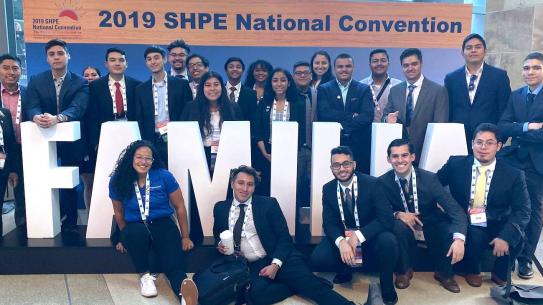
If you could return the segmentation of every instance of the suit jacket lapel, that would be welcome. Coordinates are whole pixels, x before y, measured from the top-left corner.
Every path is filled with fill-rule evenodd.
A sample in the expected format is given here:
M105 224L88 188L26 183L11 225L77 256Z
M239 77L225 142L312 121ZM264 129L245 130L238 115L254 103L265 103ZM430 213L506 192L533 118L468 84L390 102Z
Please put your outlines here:
M417 116L417 114L421 111L420 109L424 108L424 103L426 103L428 87L428 82L426 78L424 78L416 101L413 113L412 121L414 121Z
M57 107L56 89L53 77L51 72L51 74L47 75L45 80L46 84L46 86L49 96L50 96L52 105L54 105L54 108L56 111ZM42 108L42 112L47 112L46 109Z
M483 66L483 70L481 74L477 88L472 105L474 105L477 101L478 98L481 93L479 92L484 92L486 86L488 85L489 79L488 73L484 71L488 71L485 69L486 63L484 63ZM469 100L469 95L468 97L468 102Z
M471 103L469 95L468 85L466 81L465 68L466 67L464 67L458 76L460 81L459 86L460 94L464 97L463 100L463 101L466 105L471 106Z
M172 121L176 120L175 116L176 112L176 103L172 103L173 100L174 102L173 94L174 88L172 84L171 84L173 80L173 77L169 76L165 76L168 77L167 89L168 101L168 112L169 120Z
M469 201L470 195L471 189L472 169L474 158L473 156L469 156L468 158L465 158L465 163L463 167L462 173L462 177L460 177L461 181L463 181L464 193L468 195L467 196L468 201ZM469 206L469 202L468 203L468 208Z
M355 80L353 78L350 83L348 89L345 102L345 110L349 112L353 112L351 110L353 106L351 100L354 90L354 84Z
M401 89L400 96L400 105L398 105L399 111L399 117L401 121L405 123L406 115L406 102L407 94L406 96L407 85L407 81L405 81L398 85Z
M334 81L333 86L333 87L335 90L334 95L335 95L334 99L338 109L345 110L346 108L344 102L342 98L341 91L337 82L338 81Z
M104 106L106 110L107 108L107 113L110 113L112 117L113 115L114 117L113 110L113 104L114 102L111 96L109 85L109 73L108 75L101 84L102 87L101 90L105 96L105 99L106 103ZM125 82L126 84L126 79Z
M64 110L63 103L64 97L70 85L71 79L71 73L68 71L62 83L62 84L59 96L59 103L58 107L60 111L58 112L62 111L63 108Z

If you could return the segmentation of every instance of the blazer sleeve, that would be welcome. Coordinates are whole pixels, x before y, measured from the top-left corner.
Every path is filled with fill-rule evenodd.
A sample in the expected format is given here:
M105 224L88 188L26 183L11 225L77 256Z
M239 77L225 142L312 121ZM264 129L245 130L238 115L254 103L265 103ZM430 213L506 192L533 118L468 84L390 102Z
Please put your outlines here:
M268 124L269 126L269 116L265 116L266 110L265 112L267 104L263 101L261 101L258 105L257 109L257 113L255 114L254 121L254 126L255 140L258 144L259 141L266 141L265 136L266 138L266 136L265 132L266 128L263 124Z
M268 212L267 219L269 219L273 234L277 237L277 241L274 252L269 254L273 258L281 260L284 263L294 248L286 220L276 199L272 197L271 203Z
M28 120L32 121L34 116L38 115L43 113L40 102L40 96L38 90L38 86L37 82L36 77L31 77L27 89L27 104L26 106L27 110Z
M187 105L188 103L193 101L192 91L191 89L188 81L184 79L181 79L182 83L182 88L184 104Z
M441 123L445 123L449 121L449 102L448 93L446 88L442 86L439 86L438 89L436 103L434 111L434 122Z
M352 127L355 129L367 128L369 126L373 123L374 115L374 104L372 99L372 95L369 87L364 87L362 93L360 104L360 106L357 112L357 115L352 118Z
M510 80L508 76L506 71L500 71L501 74L499 78L500 82L500 83L497 87L498 91L497 95L498 101L497 100L498 106L498 115L501 116L504 112L507 107L508 101L512 91L511 92Z
M330 96L330 88L323 86L319 86L317 96L317 103L318 117L320 121L334 122L338 122L343 125L350 122L352 118L352 114L342 111L335 109L330 105L331 101L335 101L336 96Z
M322 210L323 224L323 229L326 236L333 245L338 237L344 237L344 229L338 209L334 208L337 204L335 195L334 188L331 184L326 184L323 188L322 196L323 212Z
M98 105L100 97L99 89L97 85L92 82L89 86L89 90L90 94L89 99L89 103L87 109L86 115L88 134L88 140L89 150L93 151L99 141L100 127L101 125L99 113L99 107Z
M222 211L222 202L218 202L214 205L213 212L214 221L213 226L213 234L215 242L215 245L219 245L218 244L220 240L220 233L227 229L222 225L223 223L223 217L227 217Z
M458 203L454 199L451 194L446 191L435 174L429 174L429 181L430 189L433 190L433 195L435 200L445 211L447 215L451 220L451 224L450 233L460 233L465 236L467 233L467 228L468 224L467 221L466 214Z
M366 225L361 228L361 232L367 240L372 238L378 234L384 231L391 231L393 226L393 222L394 222L392 209L391 204L386 197L383 187L380 181L376 181L373 185L371 199L376 215L377 216Z
M61 113L69 117L70 121L75 121L82 120L84 116L88 106L89 100L89 87L87 81L83 82L76 83L77 89L76 87L75 93L71 101L69 106L64 110Z
M514 108L514 104L516 101L517 92L511 94L505 110L498 124L501 134L502 138L506 139L509 137L515 137L523 134L523 124L526 122L517 122L515 115Z
M449 158L447 162L443 165L441 169L438 170L437 175L438 179L442 186L447 186L449 185L451 181L451 177L452 173L451 174L452 167L451 162L451 158Z
M12 119L9 110L1 110L4 115L4 123L2 127L4 131L3 133L4 139L5 152L7 153L9 160L5 165L6 166L5 170L10 173L16 171L18 165L21 161L21 153L18 148L18 145L16 145L16 141L12 123Z
M395 112L398 109L395 109L394 100L396 92L396 91L394 87L392 87L388 96L388 101L383 111L382 122L386 122L386 121L388 114Z
M531 207L529 196L527 189L524 172L519 171L513 184L512 192L511 213L504 227L498 236L500 238L506 241L513 246L517 244L522 237L521 232L523 232L530 219Z

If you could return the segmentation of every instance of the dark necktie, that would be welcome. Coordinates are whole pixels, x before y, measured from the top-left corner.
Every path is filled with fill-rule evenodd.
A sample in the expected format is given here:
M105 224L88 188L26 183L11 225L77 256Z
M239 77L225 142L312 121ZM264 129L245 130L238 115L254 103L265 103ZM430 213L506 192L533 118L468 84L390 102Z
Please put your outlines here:
M408 86L409 92L407 97L406 108L406 119L405 126L408 127L409 127L411 122L414 108L413 105L413 91L416 86L414 85L410 85Z
M231 91L229 95L229 98L231 102L236 102L235 95L235 91L237 90L236 87L232 86L230 88Z
M124 112L123 97L120 88L120 84L119 82L115 82L114 84L116 88L115 95L115 101L117 112L116 117L119 118L123 117L124 116Z
M312 126L311 107L312 107L311 102L309 96L309 94L305 93L303 95L305 99L305 120L306 128L305 133L306 137L305 142L307 145L311 146L311 138L312 136L311 131Z
M410 212L414 213L414 209L413 198L410 186L408 183L407 179L403 178L400 178L400 182L406 203L408 207L409 212Z
M345 191L345 197L344 199L346 208L349 213L348 213L349 215L354 217L354 207L353 200L350 188L346 188Z
M182 74L178 74L174 76L181 79L185 79L185 76Z
M469 91L473 91L475 88L475 82L478 76L476 75L471 75L470 80L468 87L468 88Z
M238 251L240 250L241 239L241 235L244 221L245 217L245 210L246 204L239 204L240 211L239 216L234 226L233 232L233 236L235 245L235 250Z
M527 96L527 100L526 107L528 111L535 100L536 95L532 93L528 93Z

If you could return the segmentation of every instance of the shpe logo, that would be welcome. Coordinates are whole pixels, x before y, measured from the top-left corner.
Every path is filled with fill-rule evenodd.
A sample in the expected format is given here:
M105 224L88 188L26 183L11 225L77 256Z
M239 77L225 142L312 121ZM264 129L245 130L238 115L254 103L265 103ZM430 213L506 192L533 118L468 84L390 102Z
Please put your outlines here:
M59 17L66 17L78 22L79 18L76 12L72 9L64 8L66 9L62 9L59 14Z

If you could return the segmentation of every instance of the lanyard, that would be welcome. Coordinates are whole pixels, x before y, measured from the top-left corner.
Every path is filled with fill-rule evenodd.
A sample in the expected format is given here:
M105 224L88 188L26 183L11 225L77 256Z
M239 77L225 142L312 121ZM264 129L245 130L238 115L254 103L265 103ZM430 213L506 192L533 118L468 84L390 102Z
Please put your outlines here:
M21 105L22 97L21 99L22 93L19 88L19 90L18 99L16 111L16 117L15 122L16 124L20 124L21 114ZM0 92L0 99L2 106L2 107L7 108L4 104L3 100L2 99L2 95ZM3 147L3 142L2 145Z
M4 140L3 129L1 125L0 126L0 146L1 152L5 153L4 144Z
M110 93L112 97L113 103L113 112L114 114L118 114L118 112L115 99L116 92L116 88L114 84L116 82L110 82L109 86L110 90ZM119 83L120 85L120 89L123 99L123 107L125 114L127 111L127 105L126 92L126 88Z
M471 188L470 192L470 196L469 205L473 206L475 195L476 182L477 174L477 165L474 163L472 166ZM491 169L487 169L486 174L486 180L484 198L483 207L486 208L487 204L487 199L491 181L493 173Z
M234 232L233 230L237 219L235 216L235 211L237 207L232 204L230 208L229 225L229 231ZM252 209L252 204L247 204L246 207L245 214L243 222L242 231L242 237L244 234L245 230L248 219L248 216ZM240 208L240 212L241 214L241 210ZM239 218L239 213L238 216Z
M143 202L137 181L134 182L134 186L140 212L142 220L145 221L149 215L150 192L150 185L149 174L148 172L146 176L145 191L145 206L143 206Z
M288 121L289 119L289 102L287 101L285 101L283 112L283 115L281 121ZM272 116L272 121L276 121L277 119L277 102L275 99L273 103Z
M412 166L411 171L411 183L413 190L413 196L414 210L417 215L419 211L418 206L418 201L416 173L414 168ZM398 185L400 190L400 194L404 208L407 213L409 213L409 211L407 203L401 184L398 175L397 177L396 175L395 180Z
M356 173L353 177L352 185L354 212L354 216L357 229L361 228L360 227L357 208L357 204L356 204L358 196L358 186ZM346 227L345 222L345 218L343 209L343 205L341 195L341 189L339 181L337 184L337 199L341 217L341 219L344 225L344 227Z
M157 85L153 83L153 89L154 109L154 115L157 116L158 116L158 102L159 104L158 97L158 87ZM165 113L168 113L168 81L167 76L165 76L164 81L166 90L165 94L164 103Z
M387 87L390 82L390 78L388 77L383 84L378 94L376 95L372 84L369 85L370 88L372 93L372 96L375 107L378 107L378 101L381 97L383 93Z

